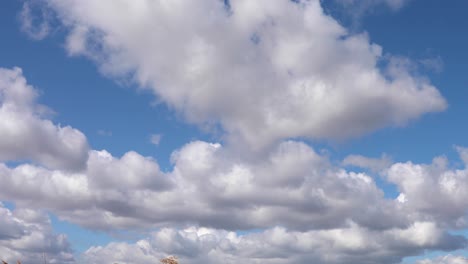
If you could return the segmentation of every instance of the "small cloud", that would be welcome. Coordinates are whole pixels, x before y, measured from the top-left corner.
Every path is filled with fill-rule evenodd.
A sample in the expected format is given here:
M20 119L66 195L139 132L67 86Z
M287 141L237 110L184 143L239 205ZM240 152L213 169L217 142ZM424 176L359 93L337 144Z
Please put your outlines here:
M108 137L112 136L112 131L108 131L101 129L97 131L98 135L102 136L106 136Z
M383 9L387 9L393 12L397 12L410 2L411 0L331 0L330 2L334 3L338 11L348 19L351 25L351 29L360 31L362 21L365 16L375 14L379 10Z
M333 0L337 3L345 7L350 8L350 7L355 9L349 10L350 11L354 11L359 10L361 11L361 15L367 12L369 12L376 8L376 7L381 6L387 7L394 11L396 11L400 9L410 1L411 0Z
M384 154L379 158L372 158L366 157L359 155L350 155L345 158L342 163L345 166L352 166L370 170L376 172L378 172L384 170L384 169L389 167L392 163L392 161L390 157L389 157L385 154Z
M152 134L150 137L150 142L155 145L157 146L160 143L162 136L161 134Z
M459 146L456 146L454 147L458 153L460 158L466 166L467 164L468 166L468 148L463 147Z
M22 9L18 17L20 21L21 26L21 30L25 33L31 38L35 40L42 40L50 34L51 28L50 24L52 16L49 10L39 4L34 5L33 2L24 2Z
M437 57L421 59L419 62L423 68L432 71L436 73L440 73L443 71L444 67L444 63L441 57L439 56L437 56Z

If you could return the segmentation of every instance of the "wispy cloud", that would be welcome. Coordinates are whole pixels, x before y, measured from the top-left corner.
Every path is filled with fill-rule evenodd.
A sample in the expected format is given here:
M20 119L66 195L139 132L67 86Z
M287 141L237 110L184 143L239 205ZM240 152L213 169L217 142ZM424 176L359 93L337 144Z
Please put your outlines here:
M18 16L21 26L21 30L25 33L32 39L37 40L41 40L47 37L51 32L52 28L50 24L52 17L51 10L42 5L39 1L24 1L22 9Z
M157 146L158 145L160 144L162 138L162 134L154 134L150 135L150 143Z

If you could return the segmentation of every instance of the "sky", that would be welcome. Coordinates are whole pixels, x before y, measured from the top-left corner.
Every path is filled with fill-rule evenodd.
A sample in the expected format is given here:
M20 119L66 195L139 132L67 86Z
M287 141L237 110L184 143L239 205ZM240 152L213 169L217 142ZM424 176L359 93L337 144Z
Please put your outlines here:
M50 263L154 263L165 256L176 255L182 263L315 264L468 264L468 128L467 124L468 76L466 72L468 37L468 3L464 0L202 0L198 1L100 0L6 0L0 3L0 259L13 263L19 259L25 264L46 260Z

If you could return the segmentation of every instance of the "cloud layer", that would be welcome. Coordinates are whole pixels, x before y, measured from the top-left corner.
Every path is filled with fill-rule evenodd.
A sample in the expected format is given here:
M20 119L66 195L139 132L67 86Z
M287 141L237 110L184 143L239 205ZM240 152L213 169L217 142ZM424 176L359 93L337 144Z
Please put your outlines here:
M43 212L35 210L25 209L20 209L10 210L0 203L0 216L1 220L0 229L0 259L12 262L19 260L25 263L36 263L42 261L45 253L48 263L74 263L74 259L69 242L64 234L54 234L50 221L47 215Z
M229 151L220 145L197 141L188 144L173 154L174 170L168 173L160 172L155 161L131 152L118 159L103 151L91 151L86 172L70 173L27 165L10 168L3 166L0 178L7 191L0 195L2 199L13 200L19 205L47 208L66 220L89 228L105 230L171 227L164 228L136 244L114 243L104 246L91 248L83 255L89 263L98 263L105 259L126 263L142 263L171 254L179 255L187 263L218 263L222 261L254 263L348 263L397 263L407 256L418 255L427 250L449 250L464 249L468 245L465 237L452 234L448 231L466 228L467 206L465 196L467 170L452 170L446 167L436 172L430 169L440 168L439 159L429 165L405 163L391 164L384 174L397 185L401 193L398 199L387 199L370 176L341 169L303 143L284 142L264 160L249 163L240 159L232 160ZM262 230L250 234L236 235L233 230ZM430 177L425 173L431 173L429 184L420 184L420 177ZM450 181L457 187L450 192L443 192ZM439 198L428 199L427 190L437 193Z
M104 73L121 78L130 77L142 87L153 90L158 98L184 115L188 121L211 127L221 126L231 141L242 140L255 150L284 138L340 139L359 136L387 126L399 126L426 113L444 110L447 104L435 87L426 80L413 75L403 65L386 62L381 47L371 42L366 34L351 34L331 17L324 14L319 1L231 1L205 0L196 2L179 0L171 1L102 1L72 0L64 1L48 0L47 2L70 32L67 38L67 49L70 54L87 56L95 61Z
M35 103L37 91L27 84L19 69L2 69L2 115L18 117L1 122L4 127L20 127L19 133L5 133L4 142L54 142L59 149L71 141L85 161L76 162L75 155L52 155L49 148L41 145L34 149L13 145L19 154L9 159L31 159L38 164L24 163L17 165L0 164L1 199L15 202L20 208L40 208L50 210L62 219L88 228L101 230L163 228L136 244L116 243L89 249L83 256L91 263L101 262L103 257L125 263L143 263L148 259L170 254L180 255L188 263L218 263L225 258L235 264L240 261L251 263L361 263L365 260L370 263L396 263L404 257L419 254L427 250L453 250L467 247L467 238L455 235L448 231L467 227L467 209L468 169L452 169L444 158L435 158L433 164L394 163L355 155L349 157L343 162L334 162L305 143L291 140L276 143L261 155L245 156L225 145L200 141L190 142L172 154L173 169L163 173L155 160L130 151L119 158L104 150L88 150L85 136L76 129L66 127L68 134L64 137L60 128L41 115L45 108ZM341 163L370 167L398 187L400 194L397 199L387 199L371 175L342 168ZM1 236L5 241L21 238L30 231L11 217L0 226ZM5 244L3 254L12 258L29 251L27 247ZM35 131L46 130L44 139L40 133L29 133L18 124L37 124ZM468 150L456 147L463 162ZM67 253L65 238L57 238L60 244ZM79 163L81 170L71 170L76 167L64 165ZM248 231L246 235L235 235L234 230ZM438 197L427 194L428 189ZM249 234L249 230L261 230ZM5 209L6 216L12 213ZM41 157L52 157L51 161Z
M147 239L141 240L134 244L120 243L112 243L106 246L94 247L84 253L87 263L100 263L111 260L121 263L147 263L171 254L175 254L180 257L182 263L205 264L225 263L230 264L242 263L253 264L326 263L352 264L367 263L399 263L403 256L418 254L425 248L456 247L460 238L452 237L443 232L430 223L417 223L405 229L393 229L382 232L372 231L353 225L348 228L302 232L291 232L279 227L266 230L259 233L240 235L226 231L192 227L184 230L164 229L154 233ZM419 263L466 263L466 259L451 257L433 261L428 260Z
M387 126L400 126L427 113L445 110L447 103L435 87L425 78L414 75L403 60L388 55L365 34L353 34L323 12L320 1L215 0L183 1L42 0L44 12L53 12L55 17L66 29L66 48L70 55L83 55L95 61L104 74L117 78L130 79L184 116L189 121L209 129L222 129L222 143L193 140L174 151L171 157L172 169L162 172L157 161L131 150L118 158L105 150L90 149L84 134L74 128L55 124L48 116L50 110L37 103L38 91L28 84L19 68L0 70L0 200L12 201L20 208L39 208L53 213L61 219L94 230L153 231L135 243L116 242L90 248L82 256L87 263L148 263L168 255L178 255L184 263L267 263L392 264L429 251L450 251L467 248L468 238L452 233L468 228L468 149L457 147L464 167L455 169L446 158L436 157L432 163L393 162L384 155L380 160L352 154L343 161L335 161L299 139L342 139L359 136ZM45 212L26 209L11 210L0 205L0 255L10 259L37 260L39 252L48 252L55 263L74 262L66 236L54 234ZM417 263L459 264L467 262L463 257L447 256ZM397 187L398 197L390 198L375 178ZM34 28L26 2L22 18L29 29ZM403 1L378 1L398 8ZM347 168L348 165L367 168L369 173ZM161 138L154 134L150 141L157 145Z

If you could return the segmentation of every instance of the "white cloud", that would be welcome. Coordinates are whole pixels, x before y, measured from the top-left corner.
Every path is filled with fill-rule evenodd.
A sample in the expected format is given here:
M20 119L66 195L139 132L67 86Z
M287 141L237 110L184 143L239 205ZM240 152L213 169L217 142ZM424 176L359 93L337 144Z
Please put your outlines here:
M389 181L397 185L398 189L404 196L404 201L403 206L415 211L422 213L434 221L447 224L459 228L468 228L468 169L451 169L447 167L448 162L446 158L437 156L431 164L414 164L411 162L393 164L386 173Z
M0 161L23 160L31 160L45 165L51 168L70 169L81 169L85 164L87 158L88 146L86 138L81 132L69 126L62 127L54 124L43 116L43 112L47 110L44 106L38 105L36 101L38 93L34 88L27 84L26 79L23 77L22 70L18 68L10 69L0 68Z
M394 229L381 232L368 230L353 224L347 227L336 229L301 232L292 232L280 227L271 228L260 232L242 235L222 230L192 227L182 230L166 228L152 234L149 238L141 240L134 244L122 243L112 243L105 246L92 247L84 253L87 263L101 263L105 262L132 263L138 264L145 263L173 254L179 256L181 263L198 264L235 263L258 264L287 264L291 263L304 264L312 263L349 264L367 263L372 264L397 263L401 261L404 256L421 253L426 248L446 246L456 248L460 246L460 239L443 232L430 223L417 223L405 229ZM459 262L449 262L450 264Z
M170 188L171 184L168 178L159 171L159 166L152 159L144 157L134 152L128 152L119 159L114 158L107 151L91 151L87 162L85 171L73 172L47 169L27 164L20 165L14 168L9 168L4 165L0 165L0 178L5 189L0 195L0 199L13 201L24 206L50 209L65 217L72 215L70 221L91 227L105 229L124 227L131 225L135 226L139 216L135 215L136 208L145 198L145 193L152 191L161 191ZM133 219L128 223L124 221L120 222L119 218L124 220L127 215ZM79 218L72 219L79 214ZM97 216L91 217L95 212Z
M39 211L27 209L20 209L10 210L6 208L0 202L0 215L1 219L0 228L0 258L13 264L15 260L20 260L24 263L34 263L42 259L43 254L46 254L49 263L75 263L70 246L66 236L62 234L54 234L50 221L48 217L45 213Z
M157 162L130 151L118 160L105 151L90 151L86 171L74 173L50 170L25 164L12 169L4 166L0 170L0 177L6 190L0 194L1 198L29 206L52 209L68 220L86 226L99 229L135 227L180 223L185 224L192 223L229 229L246 228L265 228L273 225L280 224L296 229L302 229L341 226L349 217L359 223L377 228L392 226L402 220L389 215L382 221L373 223L372 218L386 216L385 210L392 210L392 204L383 200L383 194L368 175L343 171L329 164L326 158L320 156L305 144L285 141L264 158L256 161L249 161L233 156L231 152L220 145L203 142L192 142L173 154L174 170L165 174L160 171ZM372 215L362 216L354 210L372 210ZM363 206L369 200L377 201L375 205Z
M173 253L188 263L370 263L389 264L428 250L453 250L465 247L468 239L448 233L453 228L467 228L468 192L468 169L450 169L444 159L437 158L431 165L407 163L390 164L389 160L350 156L342 163L384 171L385 178L396 185L401 193L398 199L387 199L370 175L342 168L304 143L285 139L298 137L337 139L358 136L389 125L401 125L425 113L444 110L446 101L427 80L412 75L405 62L391 57L385 70L376 65L382 58L382 47L371 43L365 34L352 35L331 17L325 15L318 0L296 3L289 1L231 1L229 8L220 1L135 1L47 0L48 4L71 31L67 39L68 52L73 55L82 54L96 61L104 73L123 78L129 75L140 85L152 89L158 97L183 114L190 122L223 127L227 143L191 142L172 153L173 171L162 172L154 159L130 151L119 158L104 150L90 150L84 135L76 129L55 125L43 115L44 108L36 103L37 92L27 84L20 69L0 69L0 161L1 200L13 201L20 207L49 209L63 219L89 228L101 230L163 228L135 244L117 243L91 248L84 254L88 263L116 261L120 263L146 263ZM41 233L29 238L29 230L22 224L37 221L25 210L15 219L6 208L3 213L7 219L0 224L0 254L15 258L24 251L36 253L43 241L50 241L58 262L72 261L68 254L66 239L60 236L47 236ZM262 151L248 155L237 151L245 145ZM7 165L6 161L33 160L33 164ZM236 235L232 230L262 230L244 235ZM465 163L465 149L458 148ZM156 136L152 142L158 144L161 138Z
M453 170L437 165L422 165L407 163L398 163L391 165L384 175L391 182L396 184L401 194L399 199L386 199L383 192L369 175L345 170L330 163L327 157L321 156L308 146L298 142L283 142L265 156L254 160L243 158L221 145L198 141L188 144L173 154L174 170L166 173L161 172L157 163L134 152L129 152L119 159L104 151L90 151L86 171L74 173L48 170L37 166L21 165L15 168L0 167L0 178L6 190L0 194L0 199L11 200L25 206L51 209L64 219L94 229L159 227L167 225L197 225L231 230L263 228L279 225L292 230L302 230L339 228L352 221L358 225L373 230L383 230L407 226L414 222L428 220L449 228L466 228L466 211L468 207L466 170Z
M103 151L90 151L86 171L72 173L57 170L53 171L30 165L21 165L15 168L1 167L0 178L5 190L0 193L0 199L13 200L20 206L48 208L65 220L95 229L107 230L174 226L178 227L195 225L214 229L194 228L184 231L175 228L163 229L137 244L113 243L107 246L90 248L85 254L89 263L102 262L103 257L121 263L138 263L172 254L182 257L184 263L218 263L223 259L236 263L332 263L397 263L404 257L419 254L426 250L453 250L467 246L467 238L448 234L451 229L466 228L466 212L468 208L466 170L452 170L446 167L443 160L437 159L430 165L400 163L392 164L385 175L405 195L405 201L386 199L371 177L363 173L355 173L335 166L308 146L298 142L282 142L265 157L255 160L244 159L221 145L197 141L188 144L173 154L174 170L163 174L154 160L131 151L118 159ZM238 236L226 230L247 230L261 228L261 232ZM14 226L6 222L4 230L15 230Z
M204 125L220 125L226 132L229 139L239 145L239 138L253 148L260 148L280 139L299 137L329 139L339 139L358 136L386 126L399 126L426 113L444 110L447 104L435 87L425 80L412 75L408 70L397 65L391 72L381 70L376 64L383 59L381 47L370 42L366 34L351 34L331 17L324 14L318 0L295 3L291 1L231 1L229 8L219 0L189 1L107 1L73 0L65 1L48 0L47 2L70 31L67 43L68 51L75 55L82 54L96 61L104 73L121 78L131 75L135 81L143 87L150 87L159 98L180 112L191 122ZM398 6L398 2L390 1L389 5Z

